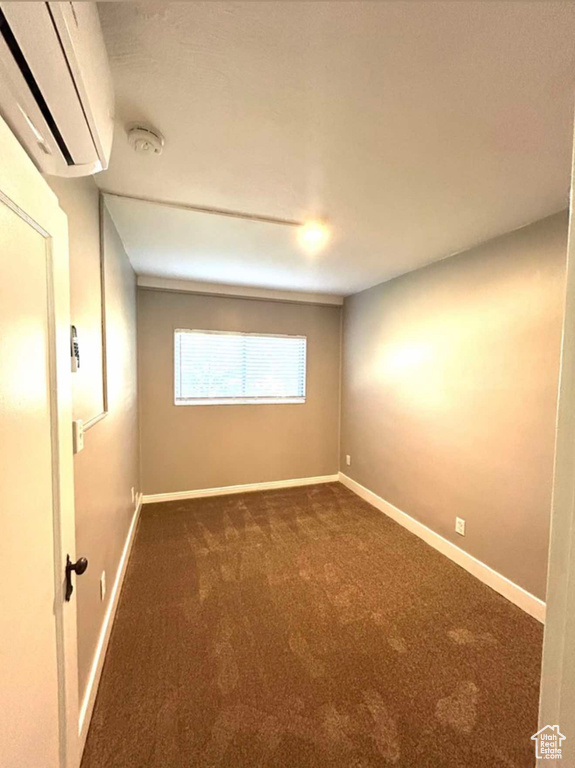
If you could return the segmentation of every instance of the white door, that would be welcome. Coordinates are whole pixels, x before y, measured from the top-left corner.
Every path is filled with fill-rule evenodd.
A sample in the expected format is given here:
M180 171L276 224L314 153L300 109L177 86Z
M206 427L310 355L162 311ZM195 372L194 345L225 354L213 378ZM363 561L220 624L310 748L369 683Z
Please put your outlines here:
M77 732L78 718L75 611L73 601L65 603L63 590L66 553L75 557L70 430L69 355L66 345L69 320L66 222L55 197L5 125L0 121L0 763L3 768L73 768L77 765Z
M562 742L562 754L560 765L564 768L575 768L575 140L571 179L569 232L567 254L566 295L558 408L551 530L547 592L547 602L539 722L541 728L547 724L558 725L566 740Z

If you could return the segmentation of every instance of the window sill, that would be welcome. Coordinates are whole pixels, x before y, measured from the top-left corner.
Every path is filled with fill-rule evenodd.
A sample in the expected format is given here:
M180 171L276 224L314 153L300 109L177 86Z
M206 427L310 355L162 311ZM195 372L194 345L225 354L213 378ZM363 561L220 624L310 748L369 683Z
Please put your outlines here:
M219 398L203 399L177 400L173 403L177 406L222 405L251 405L274 404L302 404L306 402L306 397L299 397L295 398Z

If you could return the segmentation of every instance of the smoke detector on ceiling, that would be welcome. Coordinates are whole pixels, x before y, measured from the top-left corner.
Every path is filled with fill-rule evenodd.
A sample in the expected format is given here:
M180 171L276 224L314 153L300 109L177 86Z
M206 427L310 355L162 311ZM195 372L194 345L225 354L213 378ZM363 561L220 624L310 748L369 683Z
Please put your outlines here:
M128 141L131 147L139 154L154 155L161 155L164 145L164 138L161 133L152 127L140 124L129 126L127 131Z

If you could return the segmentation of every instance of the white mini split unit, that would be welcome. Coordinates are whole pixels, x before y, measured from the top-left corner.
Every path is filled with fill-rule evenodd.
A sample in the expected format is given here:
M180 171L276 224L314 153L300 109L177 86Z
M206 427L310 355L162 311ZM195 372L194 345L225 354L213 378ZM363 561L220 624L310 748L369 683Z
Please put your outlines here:
M113 89L106 51L95 2L0 2L0 113L40 170L46 174L71 177L94 174L107 168L113 139Z

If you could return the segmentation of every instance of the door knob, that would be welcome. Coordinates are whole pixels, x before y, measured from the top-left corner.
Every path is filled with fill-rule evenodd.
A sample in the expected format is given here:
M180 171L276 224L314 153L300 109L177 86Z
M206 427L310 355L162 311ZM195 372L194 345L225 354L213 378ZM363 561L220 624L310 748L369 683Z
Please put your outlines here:
M67 554L66 569L65 567L66 577L66 581L65 600L70 601L73 592L72 577L71 575L73 571L79 576L85 573L88 567L88 560L84 557L80 558L73 564Z

